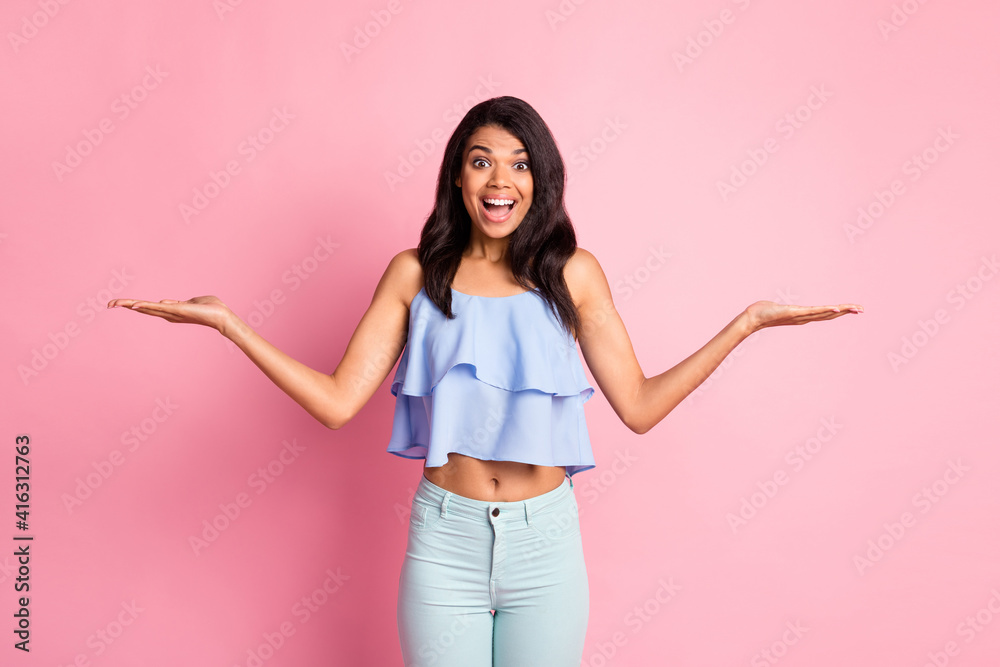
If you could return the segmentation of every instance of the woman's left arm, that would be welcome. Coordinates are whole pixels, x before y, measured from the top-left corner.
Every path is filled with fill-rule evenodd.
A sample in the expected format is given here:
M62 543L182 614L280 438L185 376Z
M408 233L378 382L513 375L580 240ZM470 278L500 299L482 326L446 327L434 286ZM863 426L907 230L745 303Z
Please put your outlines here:
M566 264L564 275L580 314L579 345L592 375L618 416L629 429L640 434L649 431L702 383L741 342L754 332L766 327L804 324L808 322L832 319L846 314L864 312L858 304L808 307L787 305L760 300L746 308L704 346L675 366L656 376L646 378L639 364L624 325L614 305L607 279L595 257L588 251L578 248L575 254Z

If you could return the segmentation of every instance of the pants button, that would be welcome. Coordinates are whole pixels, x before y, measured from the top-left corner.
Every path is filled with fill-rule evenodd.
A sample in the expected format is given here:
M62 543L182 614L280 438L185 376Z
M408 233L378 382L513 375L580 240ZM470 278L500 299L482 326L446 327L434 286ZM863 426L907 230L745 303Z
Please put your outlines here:
M494 508L492 511L492 515L495 517L499 515L500 511L499 508Z

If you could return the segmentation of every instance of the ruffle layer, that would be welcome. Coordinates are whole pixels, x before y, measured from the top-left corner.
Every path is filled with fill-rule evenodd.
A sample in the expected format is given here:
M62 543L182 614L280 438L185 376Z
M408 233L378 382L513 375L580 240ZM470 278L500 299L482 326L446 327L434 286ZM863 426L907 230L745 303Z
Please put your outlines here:
M592 397L594 390L589 384L580 362L575 341L563 328L536 290L506 297L480 297L453 291L452 308L457 318L448 321L422 288L411 302L409 336L391 387L392 395L428 396L451 369L460 364L472 365L477 380L507 391L537 390L557 396L582 395L584 403Z

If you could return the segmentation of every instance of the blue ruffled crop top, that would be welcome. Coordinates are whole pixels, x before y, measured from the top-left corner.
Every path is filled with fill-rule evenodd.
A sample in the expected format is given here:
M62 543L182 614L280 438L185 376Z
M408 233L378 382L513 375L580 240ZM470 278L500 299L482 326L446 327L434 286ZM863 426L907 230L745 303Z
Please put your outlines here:
M585 376L574 338L566 332L537 289L509 296L488 298L451 291L454 319L448 320L422 289L411 299L409 334L390 390L397 400L388 452L407 458L424 458L426 467L443 466L450 451L483 460L513 461L546 466L565 466L568 476L595 467L583 406L595 393Z

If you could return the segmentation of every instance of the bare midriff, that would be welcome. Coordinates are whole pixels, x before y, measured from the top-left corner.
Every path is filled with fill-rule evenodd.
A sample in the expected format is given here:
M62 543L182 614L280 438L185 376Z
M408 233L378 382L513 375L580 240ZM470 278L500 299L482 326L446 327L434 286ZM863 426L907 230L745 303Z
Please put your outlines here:
M565 467L541 466L517 462L482 460L455 453L448 453L448 463L440 467L424 467L424 476L435 485L460 496L483 501L507 502L518 501L544 494L559 487L565 477Z

